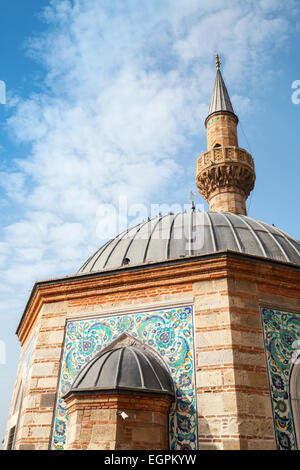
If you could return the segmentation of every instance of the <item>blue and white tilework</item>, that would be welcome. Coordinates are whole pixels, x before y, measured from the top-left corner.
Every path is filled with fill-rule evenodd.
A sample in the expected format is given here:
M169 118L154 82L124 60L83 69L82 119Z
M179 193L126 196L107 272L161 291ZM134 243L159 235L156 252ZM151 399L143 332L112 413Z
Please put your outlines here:
M104 348L116 340L125 333L155 351L164 362L173 378L176 389L176 403L173 411L170 415L169 436L170 448L176 450L183 449L197 449L197 423L194 345L193 310L191 306L183 306L174 308L124 315L73 321L67 323L60 378L51 443L51 448L59 450L65 447L66 429L68 418L65 404L61 397L68 391L82 367Z
M293 355L294 351L293 344L300 339L300 315L291 313L263 308L261 312L264 331L264 338L270 388L273 412L274 426L278 450L297 450L297 445L290 400L289 386L292 366L293 366Z

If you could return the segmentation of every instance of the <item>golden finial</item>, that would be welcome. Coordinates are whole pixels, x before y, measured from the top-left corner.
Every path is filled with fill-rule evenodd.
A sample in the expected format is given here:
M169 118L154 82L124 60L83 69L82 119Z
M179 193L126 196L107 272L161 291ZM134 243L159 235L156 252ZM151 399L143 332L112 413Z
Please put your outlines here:
M219 71L221 62L220 59L219 54L216 54L216 67Z

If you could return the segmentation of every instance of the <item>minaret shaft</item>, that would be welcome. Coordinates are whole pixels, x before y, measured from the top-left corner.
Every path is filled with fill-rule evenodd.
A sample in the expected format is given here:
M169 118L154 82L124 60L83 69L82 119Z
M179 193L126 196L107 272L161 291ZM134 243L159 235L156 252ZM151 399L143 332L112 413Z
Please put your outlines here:
M247 215L246 206L246 201L250 193L254 187L255 177L255 171L252 156L245 150L238 146L238 135L237 130L238 118L235 114L228 94L227 89L218 66L220 65L219 58L217 55L217 74L208 116L205 122L207 133L207 151L202 154L198 159L196 172L198 191L209 202L211 211L231 212L233 213Z
M213 115L208 121L206 126L207 128L207 149L209 150L216 147L224 147L231 146L238 147L237 120L233 115L222 112L213 114Z

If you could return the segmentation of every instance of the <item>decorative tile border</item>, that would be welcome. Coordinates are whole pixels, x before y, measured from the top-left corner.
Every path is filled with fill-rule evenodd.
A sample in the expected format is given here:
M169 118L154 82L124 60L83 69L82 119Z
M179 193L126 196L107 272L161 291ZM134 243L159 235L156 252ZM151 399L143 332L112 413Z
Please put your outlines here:
M139 313L67 322L57 401L50 448L59 450L64 448L66 436L66 428L68 417L64 402L61 397L68 391L82 367L104 348L125 333L129 335L155 351L167 366L176 386L176 402L174 410L171 414L169 426L170 448L175 450L196 449L198 445L197 426L196 391L194 345L193 310L190 306Z
M293 364L293 343L300 339L300 315L264 308L261 311L264 334L265 350L267 360L268 372L271 395L275 432L278 450L297 450L297 444L289 393L289 384L291 371Z

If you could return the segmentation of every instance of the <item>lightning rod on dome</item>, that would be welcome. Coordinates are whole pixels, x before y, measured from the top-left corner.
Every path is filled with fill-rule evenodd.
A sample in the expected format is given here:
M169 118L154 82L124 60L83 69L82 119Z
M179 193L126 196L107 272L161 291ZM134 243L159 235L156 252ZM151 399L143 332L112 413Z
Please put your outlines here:
M190 192L189 201L191 202L192 206L192 211L195 212L195 200L196 196L194 192L192 191Z

